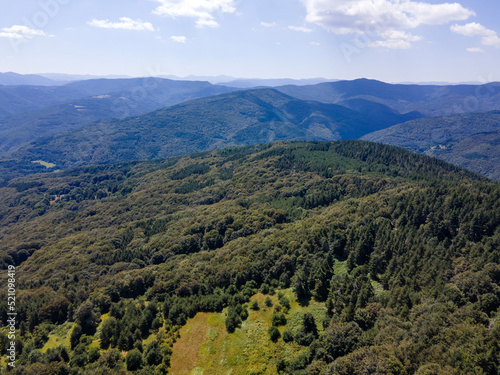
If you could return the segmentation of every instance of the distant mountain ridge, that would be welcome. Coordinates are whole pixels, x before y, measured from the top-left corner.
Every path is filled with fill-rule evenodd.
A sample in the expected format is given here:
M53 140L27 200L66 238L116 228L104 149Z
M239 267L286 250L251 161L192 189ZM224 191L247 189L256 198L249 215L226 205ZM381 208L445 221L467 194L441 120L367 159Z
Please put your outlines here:
M0 88L0 115L5 116L0 118L0 152L9 152L38 137L79 128L84 125L98 120L110 118L123 118L145 113L193 99L234 91L235 89L222 86L216 86L207 82L179 81L151 78L139 78L137 79L118 79L114 80L102 79L76 82L57 87L39 87L21 86Z
M294 83L272 88L246 89L211 84L206 81L183 81L149 77L143 78L82 80L55 87L41 86L0 86L0 172L9 177L18 166L23 172L33 170L32 160L45 160L64 168L78 165L170 156L236 145L246 145L283 140L324 140L355 139L379 131L374 140L397 145L438 157L495 179L500 178L497 169L496 128L491 128L478 116L467 117L469 113L486 113L500 109L500 83L494 82L482 85L430 85L392 84L366 79L299 85L309 81L290 81ZM457 114L464 114L478 130L464 135L454 124ZM247 80L233 81L234 86L275 85L289 80ZM395 127L390 133L382 130L417 119L423 120L409 123L416 128L412 137L405 146L405 127ZM436 135L440 132L449 133L450 140L445 147ZM230 77L214 77L229 84ZM468 152L465 147L473 147L475 151Z
M448 162L480 173L495 180L500 180L500 110L486 113L471 113L433 118L422 118L399 124L364 136L360 139L393 145L442 159Z
M18 85L30 85L51 86L55 86L63 84L63 82L59 82L55 80L39 75L30 74L26 75L22 75L17 73L12 72L8 72L4 73L0 72L0 85L7 85L11 86Z
M342 104L345 100L356 99L362 99L385 105L400 113L406 113L417 111L423 115L429 117L441 116L458 113L475 112L485 112L493 110L500 110L500 82L494 82L482 85L451 85L447 86L390 84L379 81L364 79L349 81L328 82L310 86L285 86L276 88L286 94L304 100L314 100L326 103Z
M15 152L12 156L22 160L44 160L56 164L59 168L87 164L101 164L172 156L192 152L204 151L236 145L240 146L284 140L320 140L327 141L345 139L355 139L373 131L407 120L410 116L393 113L390 123L386 112L392 112L388 107L380 118L373 113L364 113L339 105L299 100L272 89L257 89L240 91L186 102L137 117L133 117L120 121L108 121L92 124L71 132L37 139Z

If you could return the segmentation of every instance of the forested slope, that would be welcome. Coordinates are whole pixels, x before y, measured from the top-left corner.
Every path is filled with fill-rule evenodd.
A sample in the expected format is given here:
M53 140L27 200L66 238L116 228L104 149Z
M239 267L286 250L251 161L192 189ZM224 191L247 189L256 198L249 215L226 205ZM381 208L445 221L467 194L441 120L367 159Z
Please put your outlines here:
M179 329L199 312L224 312L227 335L236 334L254 306L256 292L280 295L267 336L270 357L265 366L266 373L307 374L498 374L500 362L500 229L500 185L435 159L385 145L356 141L326 143L291 142L221 150L161 160L76 169L48 175L34 175L10 181L9 186L0 189L0 245L3 267L17 265L18 291L19 352L17 374L68 373L166 373ZM283 297L289 288L300 305L324 303L326 313L320 318L305 313L298 329L291 330L292 311ZM6 297L0 299L1 318L6 325Z
M98 122L70 132L64 132L36 139L10 155L12 159L29 163L35 160L42 160L56 164L57 168L63 168L93 164L107 164L126 161L151 159L236 146L242 146L276 141L297 140L311 140L328 141L344 139L355 139L361 136L407 120L408 116L398 114L386 107L376 112L362 105L360 111L338 105L298 100L272 89L253 90L240 91L189 101L142 115L123 119Z
M416 119L365 135L362 139L370 141L386 143L439 158L445 161L482 174L494 180L500 180L500 112L493 111L484 113L471 113L433 118L426 118Z

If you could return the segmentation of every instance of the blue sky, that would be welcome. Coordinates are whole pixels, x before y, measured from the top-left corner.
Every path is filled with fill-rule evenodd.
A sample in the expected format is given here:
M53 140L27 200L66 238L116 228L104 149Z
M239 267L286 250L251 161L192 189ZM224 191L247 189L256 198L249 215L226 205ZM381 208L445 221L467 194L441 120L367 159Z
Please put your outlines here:
M336 79L372 78L388 82L469 81L500 81L500 23L500 3L496 0L446 2L438 0L130 0L24 0L20 1L0 0L0 72L13 71L20 73L54 73L145 76L156 75L191 75L212 76L223 75L252 78L303 78L322 77Z

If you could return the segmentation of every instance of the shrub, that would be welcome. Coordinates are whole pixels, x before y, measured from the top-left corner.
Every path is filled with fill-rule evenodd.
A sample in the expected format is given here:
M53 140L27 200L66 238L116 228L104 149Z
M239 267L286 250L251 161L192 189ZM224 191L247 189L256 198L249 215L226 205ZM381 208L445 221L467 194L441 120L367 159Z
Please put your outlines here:
M284 342L292 342L294 340L293 335L290 330L285 330L283 333L282 337Z
M141 352L137 349L133 349L128 352L125 361L126 359L127 370L132 371L134 371L142 367L142 356Z
M279 312L275 313L274 313L271 319L273 327L274 326L282 326L286 325L287 321L285 316L283 313Z
M252 310L256 310L255 311L260 309L258 303L258 301L256 300L254 300L251 305L250 307Z
M271 341L276 342L281 336L281 335L277 327L273 326L271 327L270 327L268 331L270 336Z
M268 296L265 300L265 305L268 307L272 307L273 305L271 298Z

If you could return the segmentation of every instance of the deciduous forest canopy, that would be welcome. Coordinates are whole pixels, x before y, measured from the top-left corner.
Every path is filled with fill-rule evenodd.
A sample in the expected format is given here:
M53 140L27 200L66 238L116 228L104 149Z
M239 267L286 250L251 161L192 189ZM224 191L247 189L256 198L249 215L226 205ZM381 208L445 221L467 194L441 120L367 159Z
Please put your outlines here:
M17 311L20 324L17 340L19 355L14 374L98 374L115 373L166 374L174 358L180 331L191 324L197 313L224 314L225 326L219 329L230 337L246 327L255 316L271 309L264 345L270 345L272 356L260 369L269 374L497 374L500 369L500 229L500 184L439 160L389 146L361 141L289 142L226 149L164 159L71 169L56 173L32 175L10 180L0 191L0 249L2 269L15 264L18 281ZM244 371L245 366L231 360L205 371ZM7 320L6 297L1 296L0 313L4 326ZM7 339L1 331L2 356ZM309 305L324 310L298 310ZM296 320L295 311L305 311Z

